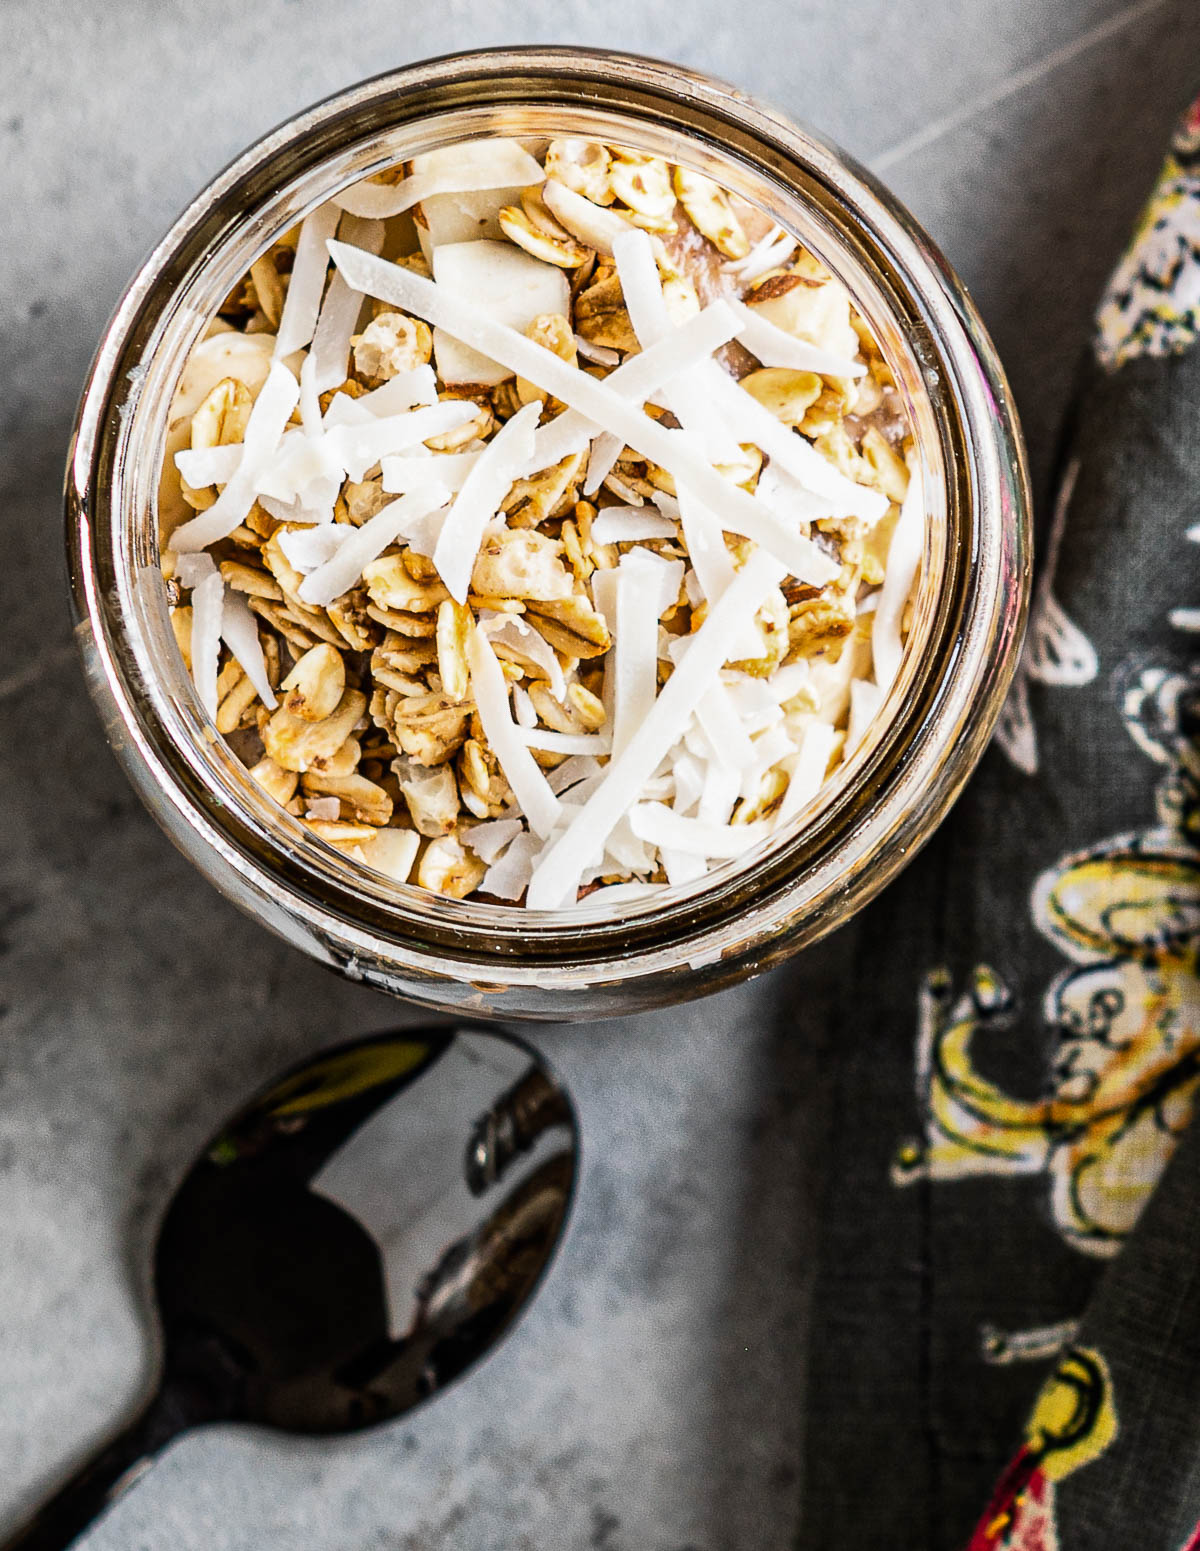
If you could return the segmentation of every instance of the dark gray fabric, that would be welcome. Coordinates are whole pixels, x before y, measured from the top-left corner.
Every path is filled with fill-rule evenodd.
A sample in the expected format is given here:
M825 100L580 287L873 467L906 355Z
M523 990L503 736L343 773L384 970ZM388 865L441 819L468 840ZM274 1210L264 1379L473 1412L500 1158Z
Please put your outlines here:
M924 853L857 924L855 965L835 1032L835 1095L809 1394L803 1551L951 1551L992 1545L1030 1551L1182 1551L1200 1522L1200 1133L1177 1150L1132 1236L1109 1220L1140 1179L1148 1196L1194 1104L1200 1000L1194 965L1200 929L1200 790L1200 637L1171 624L1171 613L1200 601L1200 551L1185 531L1200 520L1200 347L1087 371L1062 465L1074 487L1060 532L1043 520L1041 557L1057 548L1052 594L1099 660L1086 685L1027 684L1040 767L1027 775L995 744L958 806ZM943 1150L930 1085L917 1077L921 1004L926 1028L971 1027L965 1071L982 1109L1014 1117L999 1145L1016 1147L1021 1112L1029 1119L1027 1149L1045 1159L989 1172L990 1131ZM970 1095L958 1079L955 1131ZM1038 623L1058 616L1043 600Z

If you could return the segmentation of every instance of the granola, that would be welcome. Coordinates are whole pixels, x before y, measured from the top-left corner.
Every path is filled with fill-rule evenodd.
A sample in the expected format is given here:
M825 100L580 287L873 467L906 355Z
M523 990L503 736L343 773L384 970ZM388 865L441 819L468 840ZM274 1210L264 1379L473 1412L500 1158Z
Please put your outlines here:
M158 500L162 556L176 640L207 712L264 793L355 864L446 896L552 909L690 884L790 827L866 734L900 668L926 536L912 427L884 355L841 282L759 208L696 171L629 147L564 136L536 149L495 136L428 154L340 193L266 250L226 299L185 368L172 408Z

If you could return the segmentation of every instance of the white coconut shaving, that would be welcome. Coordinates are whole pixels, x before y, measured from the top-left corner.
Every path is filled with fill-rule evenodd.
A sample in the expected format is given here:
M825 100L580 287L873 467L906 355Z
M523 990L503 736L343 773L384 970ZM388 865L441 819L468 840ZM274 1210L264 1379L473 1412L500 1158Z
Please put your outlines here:
M501 857L490 866L480 885L480 892L505 901L518 901L527 888L535 858L540 848L540 843L536 836L523 830L506 848Z
M479 616L478 627L495 647L501 647L501 654L509 657L546 680L554 697L561 701L566 693L566 686L560 662L552 647L535 627L525 617L486 610L482 610Z
M224 485L234 476L243 456L243 447L240 443L207 448L181 450L175 454L175 464L183 480L195 489L202 489L212 485Z
M740 284L747 286L772 269L780 267L788 261L798 245L797 240L779 226L774 226L751 250L743 259L730 261L721 266L726 272L736 277Z
M706 823L699 819L680 816L661 802L637 803L630 811L629 820L635 835L660 849L664 847L708 859L731 859L741 855L770 834L772 826L765 822L735 825Z
M613 252L625 304L640 345L644 349L668 337L672 330L650 234L638 228L628 228L613 241ZM734 464L741 458L740 450L719 413L714 413L698 383L683 374L670 380L665 392L666 403L686 430L698 439L710 463Z
M527 405L505 423L480 454L478 463L470 470L443 526L433 555L434 565L453 600L465 603L484 531L496 515L503 500L533 452L534 435L542 408L539 401Z
M613 827L638 799L643 785L665 755L681 737L693 711L721 669L739 621L755 613L771 589L786 572L766 551L758 551L748 560L720 600L713 607L655 702L653 713L642 722L621 754L612 758L599 785L567 827L540 855L529 886L527 904L532 908L556 908L573 898L592 849L610 834Z
M222 611L221 636L253 686L259 698L268 709L274 710L278 703L269 681L256 618L242 594L231 590L225 597Z
M342 542L333 556L304 579L299 590L301 601L325 608L358 582L365 566L377 558L418 520L449 501L449 493L436 487L429 487L389 503Z
M284 528L279 531L278 542L287 560L304 577L331 561L345 544L359 531L353 525L330 521L304 529Z
M171 548L178 554L200 551L232 533L244 520L254 503L258 479L278 446L299 397L299 385L294 375L278 362L273 362L249 415L242 445L242 457L235 471L213 505L176 529L170 539Z
M326 434L325 440L333 450L348 478L358 481L382 458L419 445L428 439L457 429L477 416L478 407L470 401L447 400L432 405L378 418L360 424L339 426Z
M922 560L925 528L921 473L918 467L910 470L909 484L889 546L884 578L875 610L872 632L872 648L875 681L885 694L899 670L904 648L901 626L905 609Z
M191 634L192 675L201 704L210 718L215 721L217 710L217 680L224 607L224 582L211 557L203 554L185 554L180 557L177 570L180 581L191 590L192 625Z
M532 831L544 838L553 831L560 817L559 802L512 719L507 684L491 645L482 630L473 630L468 645L468 657L476 706L489 745Z
M317 319L309 357L313 362L316 392L323 393L346 381L352 337L363 305L363 294L352 289L341 274L335 274L329 285ZM362 220L345 214L337 227L342 239L366 251L377 254L382 250L385 231L383 222Z
M631 507L606 507L592 521L591 538L595 544L629 543L657 539L674 539L677 535L677 527L674 522L658 513Z
M276 335L274 355L278 362L311 343L317 323L328 265L327 243L333 236L338 224L339 212L335 205L327 203L312 211L301 224L293 266Z
M538 162L515 140L499 137L462 143L413 157L410 176L391 184L364 180L334 195L334 205L353 215L374 220L385 220L404 213L422 200L445 194L458 194L502 188L525 187L542 181L544 174Z
M519 819L500 819L481 823L472 827L464 836L464 844L477 854L485 864L490 865L496 860L510 842L525 831L524 826Z
M432 482L437 482L457 494L478 462L481 453L448 453L426 456L395 454L381 459L381 483L385 492L403 494Z
M788 333L757 313L740 300L730 298L730 303L743 324L737 339L765 366L791 368L840 379L862 377L867 369L863 363L843 358Z
M621 361L620 352L609 347L598 345L576 334L574 340L578 354L590 362L610 368L618 366Z

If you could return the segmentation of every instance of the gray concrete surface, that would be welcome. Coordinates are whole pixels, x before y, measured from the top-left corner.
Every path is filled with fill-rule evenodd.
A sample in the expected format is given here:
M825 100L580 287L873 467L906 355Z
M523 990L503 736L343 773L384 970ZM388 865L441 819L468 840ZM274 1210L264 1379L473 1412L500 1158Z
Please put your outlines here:
M1193 0L966 0L940 7L923 0L561 1L299 0L2 0L0 63L0 421L0 766L0 1531L135 1405L155 1361L144 1295L146 1252L167 1196L197 1145L239 1098L300 1052L413 1014L329 976L242 919L185 866L144 814L106 751L71 652L61 578L58 484L74 399L104 319L137 260L191 193L244 143L293 110L359 76L424 55L502 41L606 43L673 57L729 77L819 127L886 174L967 278L1008 362L1042 482L1095 295L1159 160L1170 121L1200 83L1200 15ZM821 1155L821 1077L834 1036L821 1005L843 948L836 940L792 969L686 1010L599 1027L538 1033L579 1097L588 1145L585 1178L571 1237L536 1307L502 1351L467 1382L409 1421L332 1445L220 1427L182 1439L88 1539L95 1551L475 1551L592 1547L615 1551L780 1551L798 1536L806 1313Z

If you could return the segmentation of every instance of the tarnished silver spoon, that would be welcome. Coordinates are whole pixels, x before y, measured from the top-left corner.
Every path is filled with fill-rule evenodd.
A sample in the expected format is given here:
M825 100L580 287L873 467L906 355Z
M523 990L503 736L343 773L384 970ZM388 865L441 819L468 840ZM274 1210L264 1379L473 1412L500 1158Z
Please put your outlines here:
M569 1097L535 1052L511 1035L466 1026L398 1031L344 1045L296 1068L250 1103L214 1137L186 1176L163 1222L155 1256L155 1282L164 1353L160 1388L135 1421L73 1476L2 1551L61 1551L151 1464L165 1444L186 1428L214 1421L250 1421L299 1432L334 1433L363 1428L407 1412L445 1386L495 1346L529 1301L559 1242L571 1201L579 1156L578 1128Z

